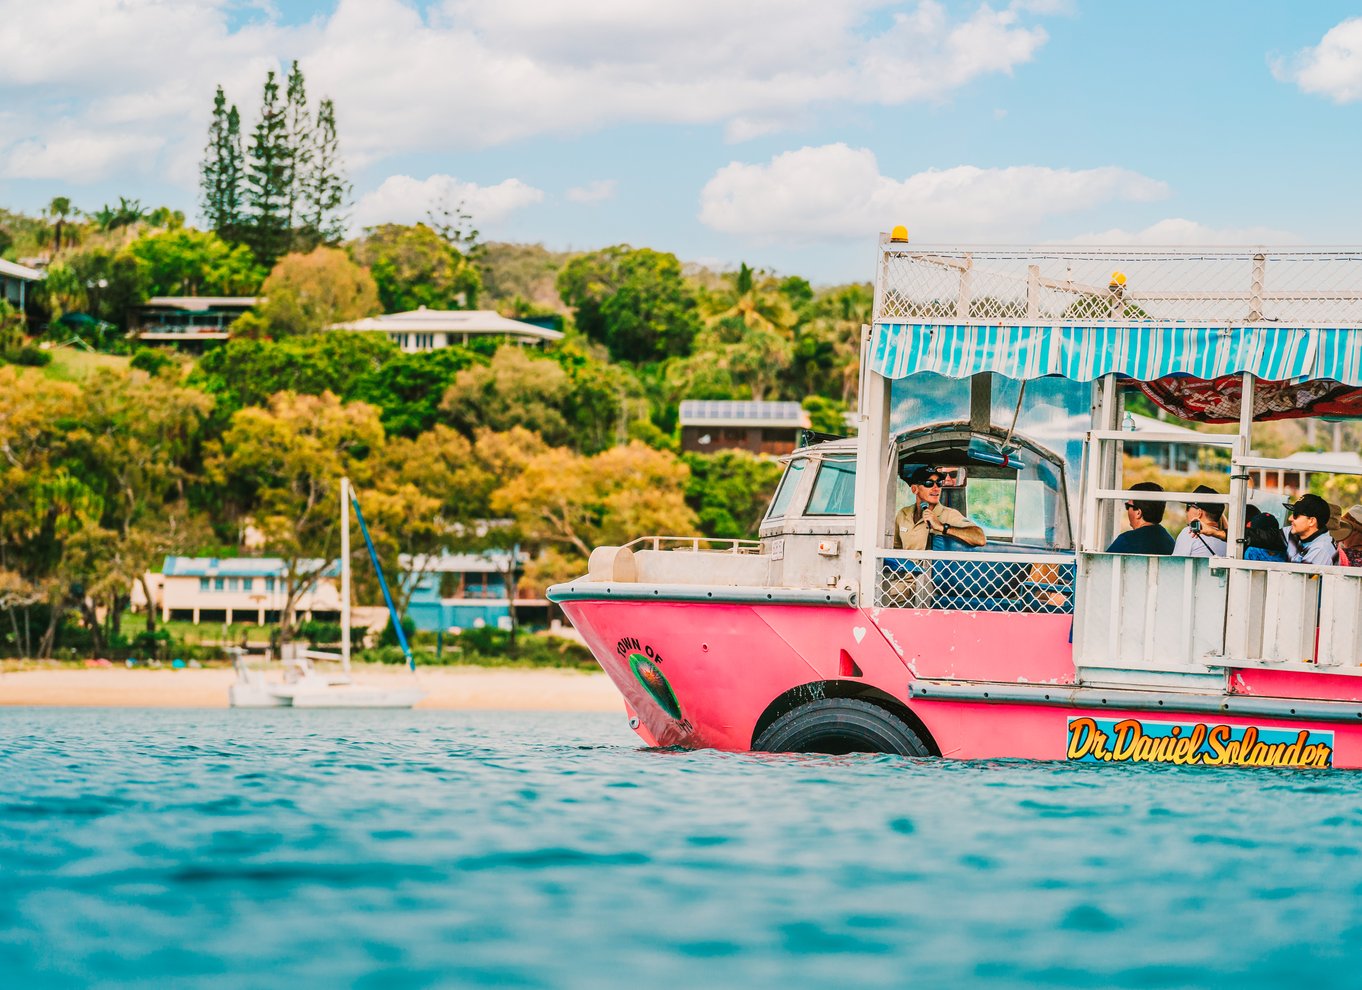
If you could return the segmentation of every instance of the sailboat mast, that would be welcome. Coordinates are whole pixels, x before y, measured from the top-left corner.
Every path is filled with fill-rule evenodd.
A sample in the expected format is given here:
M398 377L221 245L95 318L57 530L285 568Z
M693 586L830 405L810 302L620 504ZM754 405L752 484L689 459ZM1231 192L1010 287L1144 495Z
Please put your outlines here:
M350 485L347 477L342 477L340 484L341 580L341 615L342 637L341 651L344 670L349 674L351 655L351 573L350 550L349 517Z

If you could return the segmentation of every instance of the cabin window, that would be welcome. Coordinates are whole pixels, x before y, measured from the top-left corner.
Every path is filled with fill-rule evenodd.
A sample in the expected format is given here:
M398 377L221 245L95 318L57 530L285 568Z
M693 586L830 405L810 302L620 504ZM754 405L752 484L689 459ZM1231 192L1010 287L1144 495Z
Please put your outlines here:
M790 462L778 487L767 515L768 520L781 518L785 515L807 465L807 458L799 458Z
M854 458L825 458L819 469L805 515L854 515L856 465Z

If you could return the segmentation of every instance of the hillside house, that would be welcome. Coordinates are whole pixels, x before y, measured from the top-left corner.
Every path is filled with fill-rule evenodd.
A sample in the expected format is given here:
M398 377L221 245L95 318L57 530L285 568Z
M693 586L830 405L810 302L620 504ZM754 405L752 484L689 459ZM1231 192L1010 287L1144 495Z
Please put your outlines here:
M402 351L410 353L434 350L457 344L465 345L474 339L498 338L528 346L561 340L565 334L549 327L506 318L493 311L471 310L431 310L421 306L418 310L379 316L333 325L327 329L385 333Z
M138 311L134 327L134 335L144 343L170 344L190 350L202 350L207 343L228 340L230 324L258 303L258 297L163 296L150 298Z
M214 624L240 622L262 625L279 622L286 602L285 565L282 559L257 557L221 558L167 556L160 573L148 572L146 579L152 590L152 606L158 610L162 622L175 620ZM296 617L301 621L340 621L339 564L331 564L300 597L295 606ZM148 606L142 582L136 582L131 591L131 605L136 612ZM304 566L315 567L319 562L313 561Z
M789 453L797 447L802 431L810 427L809 415L797 402L703 400L686 400L680 404L681 447L684 452L712 452L725 449L742 449L758 454L781 455Z

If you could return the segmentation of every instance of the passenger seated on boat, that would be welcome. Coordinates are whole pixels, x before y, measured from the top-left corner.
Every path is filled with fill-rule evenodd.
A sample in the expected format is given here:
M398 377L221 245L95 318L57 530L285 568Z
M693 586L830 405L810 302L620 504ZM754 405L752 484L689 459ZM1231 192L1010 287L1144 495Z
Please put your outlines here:
M941 503L942 487L945 476L943 472L934 468L923 466L914 470L907 480L914 498L913 503L899 510L894 519L894 547L910 550L930 550L931 536L952 537L971 547L982 547L987 543L983 529L957 510Z
M1226 534L1223 526L1221 506L1214 503L1201 503L1187 502L1187 525L1178 536L1172 553L1177 556L1208 557L1226 556L1227 551ZM1198 485L1192 494L1216 494L1215 490L1205 485Z
M1244 560L1274 562L1286 562L1286 542L1279 523L1275 517L1265 512L1259 512L1249 524L1248 531L1248 543L1244 555Z
M1165 507L1162 501L1136 500L1125 503L1130 530L1117 536L1107 549L1107 553L1147 555L1171 555L1175 545L1173 538L1161 524ZM1162 487L1155 482L1142 482L1131 486L1131 491L1163 492Z
M1287 546L1287 557L1290 562L1333 566L1337 559L1336 545L1328 530L1331 511L1327 502L1318 495L1304 494L1292 505L1286 506L1290 516L1283 533Z
M1354 505L1341 515L1340 522L1342 533L1341 538L1336 538L1339 566L1362 567L1362 505ZM1339 536L1331 529L1331 535Z

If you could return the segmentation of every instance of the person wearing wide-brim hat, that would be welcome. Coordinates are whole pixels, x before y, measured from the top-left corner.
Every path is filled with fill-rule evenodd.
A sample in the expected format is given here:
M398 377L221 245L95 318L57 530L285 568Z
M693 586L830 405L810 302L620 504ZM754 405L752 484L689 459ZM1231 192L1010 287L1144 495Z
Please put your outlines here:
M1289 520L1284 530L1290 562L1333 566L1337 558L1335 542L1329 532L1331 513L1329 505L1323 498L1314 494L1304 494L1293 504L1287 506Z
M1338 563L1343 566L1362 567L1362 504L1357 504L1341 513L1338 522L1340 532L1337 536L1332 525L1330 531L1336 541L1338 553Z

